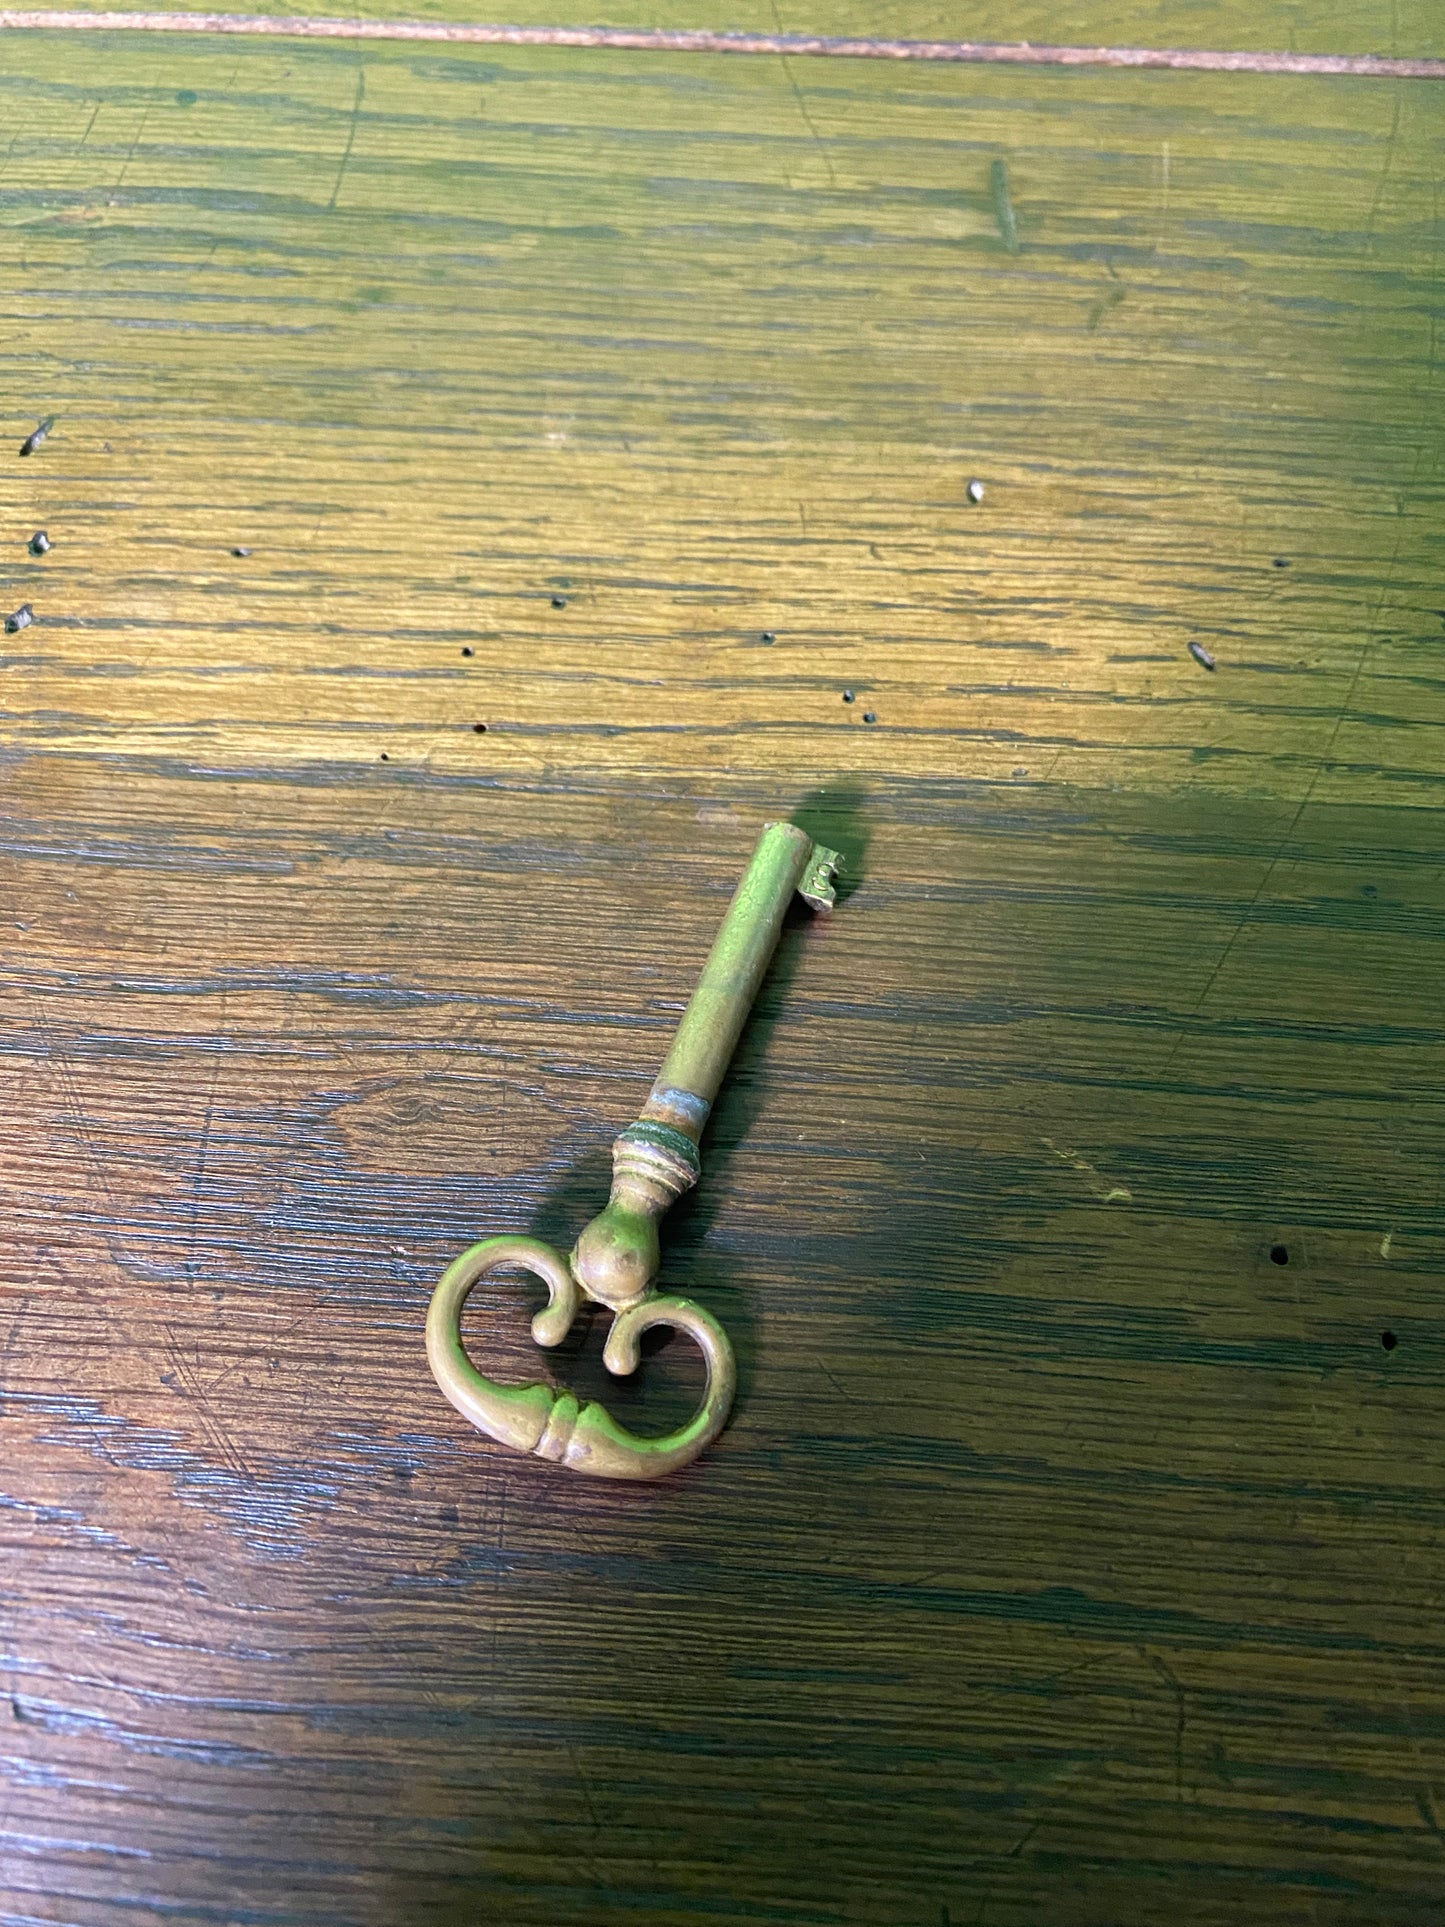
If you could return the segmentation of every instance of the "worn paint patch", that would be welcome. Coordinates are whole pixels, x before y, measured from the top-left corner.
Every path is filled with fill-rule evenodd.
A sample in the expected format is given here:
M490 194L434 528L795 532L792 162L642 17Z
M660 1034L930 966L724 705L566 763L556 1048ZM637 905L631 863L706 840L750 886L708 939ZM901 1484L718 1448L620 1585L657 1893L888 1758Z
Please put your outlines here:
M1104 1177L1092 1163L1074 1151L1058 1145L1046 1135L1039 1140L1056 1159L1085 1176L1094 1195L1106 1203L1129 1203L1134 1199L1130 1188Z

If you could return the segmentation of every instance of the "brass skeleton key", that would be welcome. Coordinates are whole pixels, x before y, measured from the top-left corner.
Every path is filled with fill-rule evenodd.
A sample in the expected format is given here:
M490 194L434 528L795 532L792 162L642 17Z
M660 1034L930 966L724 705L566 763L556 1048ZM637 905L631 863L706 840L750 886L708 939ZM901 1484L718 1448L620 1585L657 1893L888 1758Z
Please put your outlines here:
M504 1445L593 1475L634 1480L659 1478L691 1461L718 1435L728 1416L737 1382L733 1352L723 1327L698 1304L651 1289L660 1261L658 1220L700 1176L699 1139L779 936L784 915L795 890L818 912L832 909L838 856L789 823L767 825L730 907L643 1112L613 1143L613 1184L607 1206L583 1231L568 1259L539 1239L508 1235L484 1239L460 1255L445 1271L432 1296L426 1327L427 1359L444 1394L473 1425ZM462 1344L459 1321L468 1294L483 1277L503 1267L521 1267L548 1285L548 1303L532 1320L532 1336L542 1347L560 1344L587 1299L614 1312L603 1359L612 1374L629 1375L639 1364L641 1335L656 1324L689 1332L704 1354L707 1386L693 1419L672 1435L640 1438L613 1421L606 1409L540 1383L515 1388L496 1384L476 1370Z

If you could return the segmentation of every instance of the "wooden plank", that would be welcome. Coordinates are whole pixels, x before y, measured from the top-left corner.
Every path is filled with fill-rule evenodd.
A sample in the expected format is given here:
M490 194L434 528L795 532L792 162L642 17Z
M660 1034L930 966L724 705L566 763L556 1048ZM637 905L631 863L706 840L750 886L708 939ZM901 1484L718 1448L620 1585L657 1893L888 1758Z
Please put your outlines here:
M199 48L157 89L153 45L66 49L67 83L11 75L20 121L6 178L27 284L9 297L11 390L64 420L44 458L17 476L16 513L88 526L15 586L46 585L6 683L21 739L96 751L122 726L132 747L240 763L338 757L513 775L586 760L628 778L673 766L889 774L1186 782L1206 755L1214 782L1294 796L1438 799L1441 718L1419 379L1429 357L1427 232L1439 138L1429 91L1153 75L1024 79L828 72L803 107L772 63L643 63L633 79L599 56L490 60L293 47ZM1007 252L992 202L991 161L1005 160L1021 252ZM1226 666L1207 682L1185 651L1197 636ZM974 472L990 489L980 514L963 495Z
M1440 134L1428 90L1165 75L918 74L745 62L7 40L7 593L36 620L5 640L4 1330L2 1916L44 1922L530 1923L1036 1927L1037 1922L1419 1923L1439 1894L1445 1731L1436 1621L1441 1578L1440 720L1433 222ZM489 1450L434 1393L418 1343L428 1286L459 1245L491 1227L569 1239L602 1195L610 1136L634 1111L759 822L786 808L846 848L852 893L828 926L791 928L712 1131L703 1186L674 1216L667 1271L727 1321L744 1366L740 1414L710 1459L655 1491L596 1489ZM697 1374L669 1345L635 1387L604 1386L595 1331L559 1359L566 1380L659 1427L686 1409ZM517 1291L472 1332L502 1370L535 1373Z

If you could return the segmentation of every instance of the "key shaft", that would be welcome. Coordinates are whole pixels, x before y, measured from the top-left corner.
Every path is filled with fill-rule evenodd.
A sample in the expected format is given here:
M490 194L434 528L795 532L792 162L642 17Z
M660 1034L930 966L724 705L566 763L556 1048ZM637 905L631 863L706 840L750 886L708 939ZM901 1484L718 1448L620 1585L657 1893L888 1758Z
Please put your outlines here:
M792 824L768 824L730 904L699 981L641 1115L613 1144L614 1182L607 1207L584 1230L571 1257L574 1274L588 1295L619 1309L638 1300L649 1287L659 1262L657 1222L675 1199L697 1182L701 1167L698 1146L704 1126L775 948L789 903L796 892L820 912L832 909L838 856Z

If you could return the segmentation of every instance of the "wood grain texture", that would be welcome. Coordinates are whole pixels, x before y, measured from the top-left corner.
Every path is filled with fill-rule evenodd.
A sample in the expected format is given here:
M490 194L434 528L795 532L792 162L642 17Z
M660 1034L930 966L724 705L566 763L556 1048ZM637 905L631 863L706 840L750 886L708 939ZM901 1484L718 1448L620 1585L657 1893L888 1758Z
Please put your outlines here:
M1445 1863L1441 1385L1442 749L1435 95L1387 86L1164 75L906 74L774 63L7 40L3 224L5 593L36 620L4 641L3 1265L0 1921L462 1927L1118 1927L1122 1922L1416 1927L1436 1909ZM608 1140L635 1111L760 821L785 809L849 854L851 893L829 924L791 926L710 1135L702 1188L673 1215L665 1274L724 1317L743 1363L740 1413L710 1459L654 1491L592 1487L491 1450L435 1394L420 1347L428 1287L461 1244L490 1229L569 1238L604 1193ZM687 1406L694 1363L668 1345L613 1408L659 1430ZM502 1372L533 1373L519 1289L469 1328ZM595 1330L559 1360L568 1383L602 1390Z

